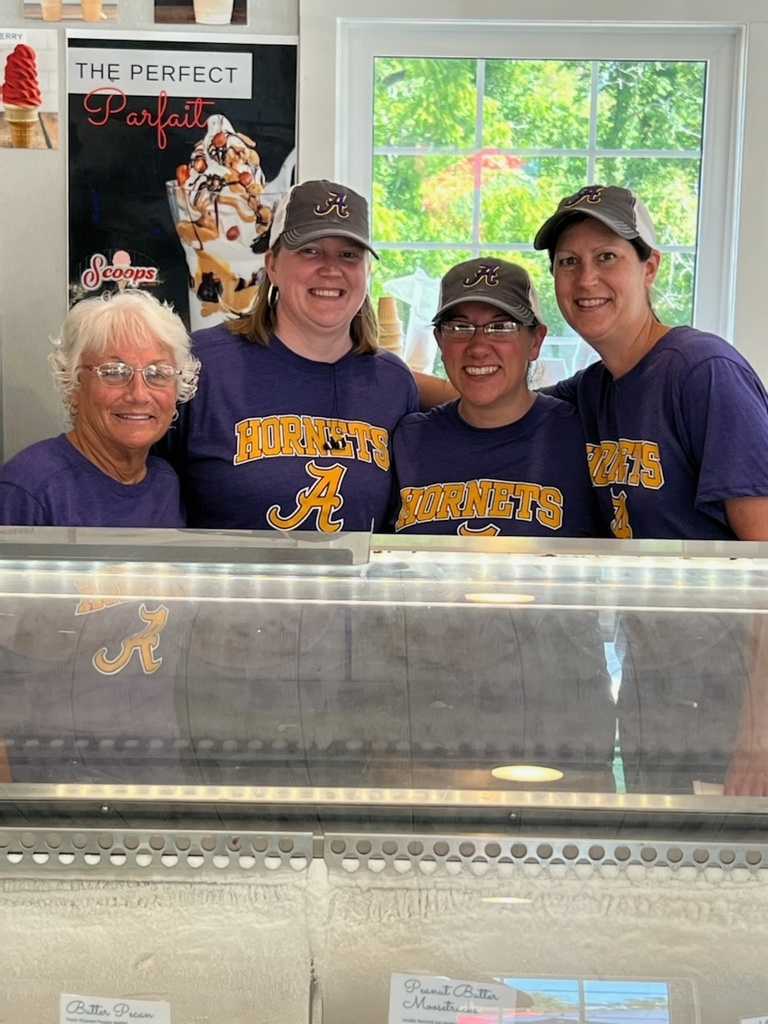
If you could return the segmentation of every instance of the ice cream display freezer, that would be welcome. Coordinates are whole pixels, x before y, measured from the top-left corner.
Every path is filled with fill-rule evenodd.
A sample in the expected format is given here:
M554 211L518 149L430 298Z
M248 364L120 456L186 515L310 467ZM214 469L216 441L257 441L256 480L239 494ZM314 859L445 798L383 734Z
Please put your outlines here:
M760 722L762 626L768 604L768 550L764 545L414 539L146 531L8 530L0 539L0 867L7 984L0 988L0 1021L56 1020L62 994L167 1005L174 1021L442 1022L539 1020L721 1022L765 1013L766 895L765 796L722 795L722 784L749 755L745 722Z

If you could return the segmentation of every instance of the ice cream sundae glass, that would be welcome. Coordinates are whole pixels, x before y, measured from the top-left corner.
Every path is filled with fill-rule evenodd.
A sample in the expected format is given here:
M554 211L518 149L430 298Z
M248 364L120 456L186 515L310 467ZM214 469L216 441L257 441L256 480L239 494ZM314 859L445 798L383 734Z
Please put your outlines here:
M289 186L295 158L292 153L274 183L267 184L253 140L235 131L225 116L216 114L208 119L205 137L195 145L189 164L177 167L176 180L167 182L168 195L176 230L186 255L190 288L190 322L193 330L212 325L231 316L248 312L254 301L261 278L273 210Z

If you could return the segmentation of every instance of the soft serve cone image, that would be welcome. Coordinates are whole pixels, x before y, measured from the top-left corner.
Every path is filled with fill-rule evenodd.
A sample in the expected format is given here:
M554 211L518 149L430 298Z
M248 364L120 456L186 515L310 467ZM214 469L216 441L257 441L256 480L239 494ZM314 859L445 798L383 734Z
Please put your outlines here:
M33 135L38 122L38 112L42 99L37 72L35 51L27 44L18 44L6 59L5 80L2 86L2 98L14 148L31 148L33 144Z
M190 294L190 317L192 329L211 326L230 315L240 315L249 310L256 296L273 210L289 185L293 163L287 173L285 166L272 186L266 183L254 141L235 130L225 116L216 114L208 119L205 137L195 145L189 164L177 167L176 180L166 184L177 233L184 247L189 272Z

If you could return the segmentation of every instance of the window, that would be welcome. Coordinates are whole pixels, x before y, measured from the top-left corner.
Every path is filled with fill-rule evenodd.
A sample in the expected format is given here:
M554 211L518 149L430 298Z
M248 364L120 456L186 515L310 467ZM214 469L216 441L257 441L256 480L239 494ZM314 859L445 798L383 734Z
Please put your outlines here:
M561 317L550 288L547 256L533 251L531 239L561 198L592 182L612 183L635 189L653 212L660 249L665 255L653 294L656 311L665 323L680 324L692 321L706 70L704 61L592 61L377 57L374 62L373 149L372 181L374 242L381 255L374 290L384 292L393 279L402 298L410 280L435 282L453 262L482 255L510 259L526 266L538 288L550 333L543 356L562 361L564 372L572 373L586 354Z
M555 307L545 259L531 248L533 234L561 196L597 179L634 187L651 208L664 257L654 299L663 318L676 322L688 321L727 337L732 336L737 182L740 170L741 76L742 31L735 27L560 24L530 25L507 21L397 21L339 18L336 51L338 105L335 136L337 177L372 197L374 232L383 255L374 277L374 295L398 281L400 295L410 287L423 298L430 282L452 263L481 253L515 258L529 267L540 289L552 343L549 356L562 359L568 372L584 358Z

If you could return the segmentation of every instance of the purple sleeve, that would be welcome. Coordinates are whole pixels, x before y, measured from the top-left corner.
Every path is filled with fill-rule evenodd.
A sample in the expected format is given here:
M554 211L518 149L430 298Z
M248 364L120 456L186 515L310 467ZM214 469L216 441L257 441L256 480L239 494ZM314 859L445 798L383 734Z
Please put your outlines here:
M756 374L748 364L725 358L710 358L696 365L682 384L679 409L682 417L681 431L687 434L691 448L690 454L698 468L696 506L711 513L714 505L719 517L723 515L722 502L727 498L768 495L768 396Z
M553 385L538 389L540 393L552 396L573 406L578 407L578 383L581 372L572 377L561 381Z
M0 523L5 525L42 526L51 525L50 519L47 515L45 508L24 489L14 484L2 482L0 486Z

